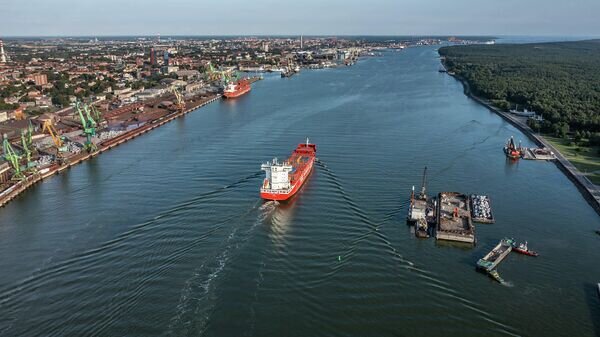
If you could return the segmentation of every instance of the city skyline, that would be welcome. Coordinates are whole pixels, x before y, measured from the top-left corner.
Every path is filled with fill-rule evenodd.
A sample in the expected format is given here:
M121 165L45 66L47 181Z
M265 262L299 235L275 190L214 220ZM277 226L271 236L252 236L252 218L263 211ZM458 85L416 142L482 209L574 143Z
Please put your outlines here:
M337 0L322 4L315 0L287 4L266 0L249 3L238 0L226 0L218 6L184 0L171 1L167 3L158 1L134 1L125 3L114 0L108 0L99 4L60 0L51 3L35 0L27 3L12 2L4 6L5 14L0 24L0 36L86 36L169 35L307 35L520 35L543 36L600 36L600 26L594 14L600 12L600 2L589 0L579 0L549 5L544 0L533 0L524 4L515 0L484 4L470 0L459 0L440 4L433 0L395 2L375 0L364 6L364 2L354 0L341 2Z

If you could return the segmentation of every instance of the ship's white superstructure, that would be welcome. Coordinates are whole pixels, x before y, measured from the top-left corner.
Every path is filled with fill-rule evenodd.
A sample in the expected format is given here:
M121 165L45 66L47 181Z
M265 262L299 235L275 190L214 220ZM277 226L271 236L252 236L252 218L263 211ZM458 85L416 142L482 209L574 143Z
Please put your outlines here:
M230 83L225 87L224 92L232 93L236 91L237 87L235 83Z
M292 172L293 168L289 163L279 163L275 157L272 162L262 164L260 169L266 172L266 177L263 186L264 189L275 190L289 190L291 186L290 184L289 173Z

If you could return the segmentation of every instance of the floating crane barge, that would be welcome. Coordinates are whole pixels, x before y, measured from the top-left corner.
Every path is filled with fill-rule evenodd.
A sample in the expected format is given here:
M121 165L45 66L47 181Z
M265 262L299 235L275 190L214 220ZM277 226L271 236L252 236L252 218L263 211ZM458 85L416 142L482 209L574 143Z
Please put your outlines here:
M436 214L437 218L436 235L436 240L444 240L462 242L471 244L475 244L475 229L471 217L471 213L469 205L469 199L466 195L456 192L442 192L438 194L437 203L437 209Z

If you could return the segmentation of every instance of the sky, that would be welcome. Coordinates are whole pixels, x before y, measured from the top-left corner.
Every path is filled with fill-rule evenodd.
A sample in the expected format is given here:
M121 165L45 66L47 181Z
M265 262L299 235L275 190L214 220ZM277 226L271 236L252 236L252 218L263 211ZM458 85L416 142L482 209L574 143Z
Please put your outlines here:
M600 36L600 0L276 0L100 0L0 0L0 36L90 36L123 35L330 35L497 35L572 36Z

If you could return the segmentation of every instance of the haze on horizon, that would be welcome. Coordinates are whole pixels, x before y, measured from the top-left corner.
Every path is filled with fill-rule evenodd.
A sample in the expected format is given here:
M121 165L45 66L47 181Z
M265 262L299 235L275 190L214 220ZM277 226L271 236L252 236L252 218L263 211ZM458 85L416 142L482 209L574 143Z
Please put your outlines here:
M101 2L65 0L37 0L25 1L10 0L2 5L3 11L0 22L0 36L151 35L159 33L163 35L356 35L537 35L560 36L600 36L600 0L549 1L545 0L504 0L500 1L480 0L456 0L450 1L428 0L328 0L307 0L290 2L267 0L224 0L217 2L182 0L130 0L105 0Z

